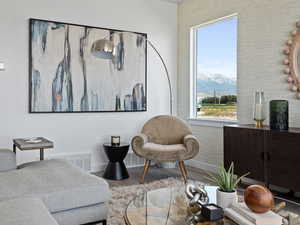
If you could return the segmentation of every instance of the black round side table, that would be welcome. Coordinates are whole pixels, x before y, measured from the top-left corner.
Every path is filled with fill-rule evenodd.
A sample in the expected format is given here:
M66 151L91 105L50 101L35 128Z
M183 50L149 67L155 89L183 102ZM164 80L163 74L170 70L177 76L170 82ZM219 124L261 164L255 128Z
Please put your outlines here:
M105 170L103 177L107 179L114 180L120 180L129 178L129 175L126 167L123 161L125 158L128 152L130 144L121 143L119 146L117 146L109 144L104 144L104 150L109 160L109 162Z

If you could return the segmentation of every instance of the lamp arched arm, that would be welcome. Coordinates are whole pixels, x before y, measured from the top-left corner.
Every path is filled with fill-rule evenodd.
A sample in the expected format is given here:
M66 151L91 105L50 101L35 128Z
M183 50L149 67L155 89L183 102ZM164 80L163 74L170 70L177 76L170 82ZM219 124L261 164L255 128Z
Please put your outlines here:
M163 65L164 69L165 70L168 82L169 89L170 101L170 114L173 115L173 96L171 82L169 73L165 62L161 55L157 49L151 41L147 38L144 39L147 41L147 42L157 54L159 57Z

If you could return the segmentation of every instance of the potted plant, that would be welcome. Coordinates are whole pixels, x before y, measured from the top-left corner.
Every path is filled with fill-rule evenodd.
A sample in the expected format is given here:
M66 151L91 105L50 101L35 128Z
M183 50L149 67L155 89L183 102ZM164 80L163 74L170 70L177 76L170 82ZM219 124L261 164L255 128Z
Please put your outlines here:
M234 163L232 162L228 170L226 172L226 170L222 164L219 169L219 173L215 175L208 173L208 175L207 179L217 184L219 187L217 190L217 205L221 206L223 208L229 208L232 203L237 202L237 196L236 187L241 180L243 178L249 174L250 173L247 173L239 177L237 177L234 173Z

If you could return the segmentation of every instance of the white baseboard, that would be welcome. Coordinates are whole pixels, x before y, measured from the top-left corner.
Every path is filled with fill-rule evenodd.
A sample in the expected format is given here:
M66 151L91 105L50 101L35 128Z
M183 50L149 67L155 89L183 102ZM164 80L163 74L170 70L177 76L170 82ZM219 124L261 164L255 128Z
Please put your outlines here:
M94 165L93 164L91 172L94 173L104 171L106 167L108 162L107 163L103 163ZM141 167L145 166L143 165L145 164L136 164L134 165L126 165L126 168Z
M92 167L91 172L94 173L102 171L104 171L107 165L108 164L100 163L102 164L98 163L100 164L92 165Z
M129 152L126 157L124 161L125 164L127 168L138 167L143 166L144 164L144 159L134 154L134 152ZM92 171L93 173L101 171L104 171L108 163L108 161L100 162L93 165L92 166Z
M198 161L199 160L190 159L192 160L185 161L185 164L189 166L205 170L210 172L217 173L218 171L218 166L204 162Z
M85 152L70 152L68 153L63 153L49 154L45 155L45 159L47 160L52 159L62 159L67 161L76 167L77 167L87 172L91 172L91 153ZM38 158L39 160L39 157Z
M185 163L188 167L189 166L205 170L210 172L217 173L218 171L218 166L204 162L202 162L197 160L191 159L193 160L189 160L185 161ZM104 171L107 165L107 163L98 163L100 164L93 165L92 168L92 172L95 172ZM143 164L137 164L135 165L126 165L127 168L143 166Z

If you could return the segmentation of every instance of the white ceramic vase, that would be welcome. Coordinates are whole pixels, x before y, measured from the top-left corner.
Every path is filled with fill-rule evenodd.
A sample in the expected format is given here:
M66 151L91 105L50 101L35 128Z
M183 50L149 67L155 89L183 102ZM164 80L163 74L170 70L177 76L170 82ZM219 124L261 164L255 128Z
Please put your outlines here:
M232 203L236 203L238 200L237 196L237 192L236 191L232 192L224 192L217 189L217 205L223 208L224 209L230 207Z

